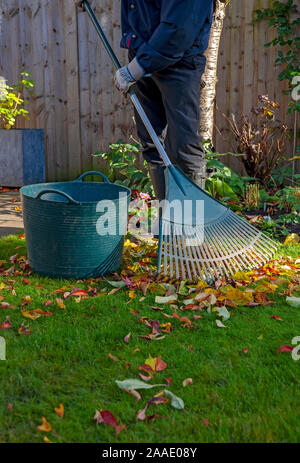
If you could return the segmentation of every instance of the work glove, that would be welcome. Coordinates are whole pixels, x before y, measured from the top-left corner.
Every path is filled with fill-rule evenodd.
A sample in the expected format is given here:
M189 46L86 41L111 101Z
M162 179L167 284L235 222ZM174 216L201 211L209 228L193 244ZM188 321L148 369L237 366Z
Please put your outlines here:
M138 61L135 57L128 65L121 68L115 73L114 81L116 88L125 94L129 91L130 87L133 85L144 76L145 72L138 62Z

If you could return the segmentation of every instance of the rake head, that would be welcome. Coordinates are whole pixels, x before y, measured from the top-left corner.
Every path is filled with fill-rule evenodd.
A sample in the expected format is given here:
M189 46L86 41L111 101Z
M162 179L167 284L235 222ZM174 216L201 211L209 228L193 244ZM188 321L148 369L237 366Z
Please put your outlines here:
M171 166L166 169L167 199L163 207L160 224L158 271L170 276L170 278L196 280L201 279L210 282L223 276L228 278L236 272L261 266L271 259L277 248L277 244L267 236L198 187L177 167Z

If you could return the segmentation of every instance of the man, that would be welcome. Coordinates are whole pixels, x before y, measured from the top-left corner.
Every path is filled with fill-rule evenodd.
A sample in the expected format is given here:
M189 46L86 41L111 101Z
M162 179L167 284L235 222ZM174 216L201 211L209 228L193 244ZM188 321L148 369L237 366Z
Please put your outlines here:
M203 147L198 133L200 118L199 106L201 78L205 68L206 59L203 54L207 48L212 21L214 0L121 0L122 36L121 47L129 49L129 64L118 70L115 76L115 85L125 94L132 85L136 83L136 93L157 134L163 143L172 162L177 165L196 183L202 187L206 172ZM137 112L136 114L137 131L143 147L143 156L148 163L149 171L157 200L164 199L165 191L163 163Z

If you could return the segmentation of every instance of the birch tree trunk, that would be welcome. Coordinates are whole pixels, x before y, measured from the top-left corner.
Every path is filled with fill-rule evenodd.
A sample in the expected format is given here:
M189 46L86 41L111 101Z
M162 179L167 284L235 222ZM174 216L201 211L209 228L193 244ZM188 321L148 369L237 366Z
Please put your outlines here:
M212 141L213 137L214 119L214 112L216 93L217 73L218 57L220 42L226 11L226 7L230 0L215 0L215 10L208 48L206 54L207 59L206 68L202 78L202 86L200 100L200 109L201 113L199 133L204 141Z

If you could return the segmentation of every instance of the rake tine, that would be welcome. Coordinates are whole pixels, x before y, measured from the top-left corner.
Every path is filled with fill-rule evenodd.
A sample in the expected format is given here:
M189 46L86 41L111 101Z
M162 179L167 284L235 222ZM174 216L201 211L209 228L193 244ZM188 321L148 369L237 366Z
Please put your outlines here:
M245 243L246 247L245 251L249 251L252 247L253 252L254 251L253 247L255 244L256 248L255 251L257 255L257 256L261 261L265 262L265 255L267 252L268 257L272 255L273 254L268 251L268 252L259 244L258 240L260 236L260 235L256 230L256 235L253 235L253 231L251 229L250 236L251 238L252 236L252 242L254 238L256 242L248 243L246 242L242 233L241 236L241 241ZM237 223L235 220L231 220L232 225L233 224ZM244 232L249 231L245 228L243 228ZM239 225L241 225L239 221L238 223Z
M187 247L187 251L189 255L190 263L191 261L192 271L193 275L195 275L195 280L197 276L197 271L196 271L194 259L192 255L191 248L193 246L188 245ZM192 239L190 236L188 239Z
M239 267L239 264L235 263L232 257L230 260L229 256L238 252L238 250L234 241L233 240L229 241L228 236L225 229L221 227L221 224L217 225L216 223L214 226L223 238L225 238L223 241L225 249L225 260L228 266L230 275L236 271Z
M227 270L225 263L227 262L222 259L221 250L218 249L221 248L221 249L223 248L222 244L219 240L218 236L216 233L212 238L210 229L208 227L207 232L206 232L211 242L214 238L218 243L220 248L216 247L217 252L218 250L219 258L221 259L221 263L224 270L226 276L229 277Z
M179 254L179 258L182 270L182 276L185 281L186 279L186 273L183 256L182 251L182 249L180 239L180 235L178 232L177 234L177 229L175 235L176 237L177 235L177 239Z
M225 229L223 226L223 224L219 224L220 227L224 234L228 237L228 233L230 233L230 238L236 232L235 229L231 229L229 232L226 227ZM238 236L238 239L240 243L243 242L247 249L248 247L248 242L244 240L243 236L240 233ZM235 252L241 252L241 248L237 248L237 244L235 244L234 243L232 239L232 244L234 244L234 245ZM246 268L249 263L244 255L242 255L243 259L245 259L245 262ZM254 258L256 261L257 265L261 265L260 261L255 256Z
M185 264L187 271L189 279L189 280L193 280L192 279L190 268L190 262L189 258L187 254L187 249L185 236L183 234L181 237L182 243L182 247L185 260Z

